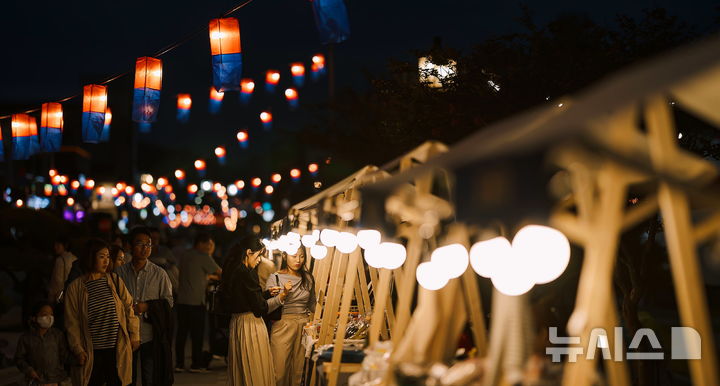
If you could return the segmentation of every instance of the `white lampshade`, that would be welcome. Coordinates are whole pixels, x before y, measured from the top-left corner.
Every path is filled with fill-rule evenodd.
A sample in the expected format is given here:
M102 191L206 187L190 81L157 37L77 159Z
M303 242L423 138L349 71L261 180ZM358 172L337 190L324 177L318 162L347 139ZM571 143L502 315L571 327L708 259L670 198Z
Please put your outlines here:
M562 232L550 227L537 225L528 225L519 230L513 239L512 244L513 252L524 261L523 268L529 270L533 274L535 284L544 284L552 281L558 278L565 270L569 263L571 253L569 241Z
M287 233L287 237L292 240L296 240L299 241L301 240L301 236L299 233L293 232L292 231Z
M357 239L355 235L349 232L342 232L338 235L336 246L339 251L343 253L352 253L358 247L358 243Z
M361 248L366 249L376 245L380 244L381 240L381 235L379 231L370 229L365 229L358 231L357 236L358 243Z
M317 241L317 239L312 235L303 235L301 239L302 245L309 248L313 246Z
M328 252L327 247L326 247L322 245L316 245L318 244L314 245L310 248L310 252L311 256L317 260L321 260L325 258L326 257Z
M491 278L493 284L496 289L502 293L509 296L516 296L521 295L529 291L535 284L535 279L532 270L524 263L525 259L514 251L508 255L498 259L493 270Z
M314 230L313 229L312 236L317 240L321 239L320 238L320 230L316 230L318 229Z
M289 254L290 255L296 255L301 247L301 244L298 242L292 241L288 246L287 250L285 252Z
M405 248L402 244L389 242L384 242L379 245L380 249L383 256L383 260L382 267L391 270L399 268L405 262L407 254Z
M431 255L431 261L439 269L445 271L449 279L456 278L462 275L466 270L469 264L469 259L467 249L462 245L457 243L437 248Z
M424 288L428 290L438 290L444 287L448 282L448 278L440 268L439 270L435 263L429 262L425 262L420 264L419 264L416 270L416 277L419 284Z
M505 269L493 275L491 279L495 288L502 293L509 296L516 296L521 295L529 291L535 284L534 279L528 270L520 268L521 269Z
M278 248L281 251L286 252L289 247L290 242L289 238L285 235L281 235L277 240Z
M512 247L509 241L504 237L495 237L495 238L478 242L474 244L471 248L469 256L471 265L474 271L479 275L486 278L492 277L493 273L497 271L497 267L499 260L508 258L512 252Z
M376 245L364 250L364 259L368 265L374 268L383 268L383 254L380 245Z
M279 241L277 240L270 240L270 242L268 246L268 249L273 250L279 250Z
M320 234L320 239L321 243L327 247L335 247L337 243L339 236L339 232L331 229L323 229Z

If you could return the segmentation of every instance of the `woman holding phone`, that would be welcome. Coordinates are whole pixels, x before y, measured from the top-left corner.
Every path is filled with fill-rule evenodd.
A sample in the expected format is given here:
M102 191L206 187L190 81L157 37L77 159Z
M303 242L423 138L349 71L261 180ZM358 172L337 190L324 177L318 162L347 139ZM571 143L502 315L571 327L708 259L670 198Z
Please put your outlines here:
M270 313L282 305L282 318L273 324L270 339L270 344L275 370L275 380L277 386L292 386L300 384L304 365L305 351L301 343L303 328L310 319L310 315L314 313L316 304L316 299L314 278L306 269L306 253L305 248L301 246L294 255L283 251L281 269L268 278L266 287L271 293L278 292L276 296L268 301ZM284 288L279 292L278 287Z
M249 385L270 386L275 385L275 373L269 345L267 328L261 317L268 313L269 304L276 308L288 294L284 290L268 300L264 297L260 286L256 267L265 251L264 245L255 236L247 236L229 251L226 263L222 270L221 300L231 315L228 354L228 385L239 386ZM273 295L279 291L272 291Z

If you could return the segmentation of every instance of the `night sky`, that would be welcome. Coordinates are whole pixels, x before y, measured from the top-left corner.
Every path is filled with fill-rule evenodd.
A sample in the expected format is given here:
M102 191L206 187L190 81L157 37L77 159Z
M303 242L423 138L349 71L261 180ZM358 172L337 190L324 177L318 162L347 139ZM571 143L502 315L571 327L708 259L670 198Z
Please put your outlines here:
M163 56L164 65L162 99L160 118L149 134L140 134L140 153L164 147L160 159L140 157L141 169L155 169L168 174L177 166L190 170L193 157L215 158L211 153L216 145L225 144L230 151L228 158L235 169L227 168L224 176L253 173L258 174L289 170L303 162L317 161L330 154L328 149L297 149L293 145L301 135L300 127L313 122L317 107L327 101L327 82L309 83L299 91L302 107L299 112L287 111L282 91L289 83L288 64L294 61L304 61L308 69L311 56L326 49L319 42L310 4L307 0L255 0L233 15L240 20L245 76L256 79L256 94L250 107L241 107L235 93L227 93L221 114L212 116L207 111L207 98L212 75L207 32L203 32L177 49ZM136 57L154 54L163 47L178 41L241 2L237 1L138 1L79 0L75 1L3 1L0 7L0 36L4 54L0 63L0 114L6 114L79 93L83 84L100 81L127 71L129 75L110 84L110 106L113 110L113 130L129 130L132 69ZM412 49L429 49L434 36L442 36L445 45L465 50L487 37L517 30L521 2L399 0L373 1L349 0L348 5L352 37L336 48L336 65L338 90L344 87L363 88L366 84L363 70L380 73L388 58L408 58ZM632 1L608 0L603 2L553 1L524 1L534 12L539 24L567 12L586 13L600 23L609 24L618 12L637 16L644 7L662 6L688 22L704 28L716 17L718 2L707 0L685 1ZM123 170L117 166L127 152L128 136L113 134L111 151L104 145L84 145L96 158L95 170L109 167L122 176ZM193 94L193 109L189 124L179 125L175 118L175 95L181 91ZM269 67L280 70L285 79L274 96L264 95L262 78ZM270 132L261 130L257 115L264 107L275 111L276 129ZM79 143L79 117L66 117L66 143ZM239 128L247 128L251 134L251 150L242 152L237 148L234 136ZM80 115L77 99L64 105L67 114ZM273 155L280 150L285 156Z

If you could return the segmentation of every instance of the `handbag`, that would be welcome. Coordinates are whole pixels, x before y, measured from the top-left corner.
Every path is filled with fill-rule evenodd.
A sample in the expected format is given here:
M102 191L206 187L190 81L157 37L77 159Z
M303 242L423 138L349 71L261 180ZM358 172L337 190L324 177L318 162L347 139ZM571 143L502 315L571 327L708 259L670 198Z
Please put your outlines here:
M281 319L282 315L283 306L282 305L267 315L267 319L273 321L277 321ZM274 274L276 281L276 286L281 287L279 280L279 276L276 274Z

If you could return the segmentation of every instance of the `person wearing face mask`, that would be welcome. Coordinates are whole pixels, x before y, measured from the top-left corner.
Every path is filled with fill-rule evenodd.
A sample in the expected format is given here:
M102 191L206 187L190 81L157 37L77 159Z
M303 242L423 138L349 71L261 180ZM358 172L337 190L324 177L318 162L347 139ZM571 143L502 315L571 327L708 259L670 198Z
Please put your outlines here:
M28 383L34 382L40 385L57 385L67 380L68 375L63 367L70 355L64 333L53 326L54 322L53 309L49 302L43 302L37 304L33 309L33 313L30 322L30 330L22 335L18 342L14 359L17 367L26 377Z
M101 239L93 239L88 242L82 261L86 273L71 283L68 287L65 302L65 320L70 351L74 354L80 366L79 374L73 378L78 386L95 385L119 386L131 383L133 352L140 347L140 336L139 321L133 309L133 300L123 280L118 280L116 274L107 274L110 263L109 245Z
M271 349L275 370L276 386L292 386L300 384L304 365L305 351L301 341L304 326L309 320L311 315L315 310L316 303L314 277L306 270L306 250L301 245L295 254L282 253L281 269L269 277L266 284L266 290L282 288L286 291L279 292L274 298L268 300L270 313L282 304L282 314L281 319L273 323L270 338ZM277 298L277 302L272 300Z
M258 273L256 268L266 249L256 236L248 236L231 249L222 270L221 287L222 293L221 300L226 311L231 314L228 354L228 385L237 386L253 385L262 386L270 386L275 384L274 368L268 340L268 332L262 317L268 310L268 304L259 284ZM273 302L280 301L280 297L274 297Z

